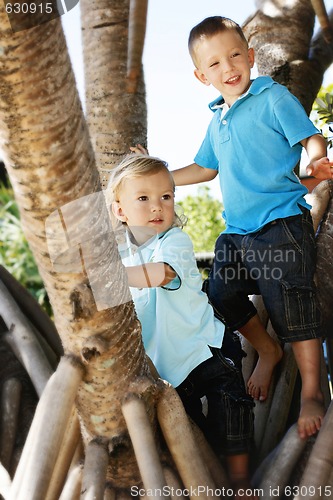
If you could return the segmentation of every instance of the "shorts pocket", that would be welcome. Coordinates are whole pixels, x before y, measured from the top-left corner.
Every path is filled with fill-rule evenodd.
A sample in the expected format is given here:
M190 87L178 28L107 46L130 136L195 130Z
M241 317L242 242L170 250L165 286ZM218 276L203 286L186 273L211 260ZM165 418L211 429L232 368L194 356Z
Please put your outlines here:
M254 403L251 401L240 400L242 401L235 401L231 398L225 395L224 399L224 403L226 414L226 435L228 441L243 440L253 437L254 429L254 420L253 409Z
M281 223L288 242L293 246L296 251L302 254L303 231L302 220L301 216L292 216L292 217L281 219Z
M303 332L307 330L317 329L320 325L320 313L317 306L316 295L314 291L311 287L301 286L292 286L285 282L282 283L284 306L288 330L295 333L296 331Z

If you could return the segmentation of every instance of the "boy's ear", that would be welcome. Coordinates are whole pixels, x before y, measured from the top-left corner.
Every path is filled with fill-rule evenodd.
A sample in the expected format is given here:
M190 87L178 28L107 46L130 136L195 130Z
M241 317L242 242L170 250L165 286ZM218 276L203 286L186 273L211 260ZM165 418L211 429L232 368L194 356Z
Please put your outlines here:
M251 68L253 68L255 60L254 48L253 50L253 48L249 48L248 51L248 57L249 63Z
M112 202L111 209L112 207L112 212L116 218L122 222L126 222L126 217L123 213L121 206L119 202Z
M197 79L202 83L207 86L211 85L210 84L210 83L207 79L205 75L200 70L196 68L194 71L194 74Z

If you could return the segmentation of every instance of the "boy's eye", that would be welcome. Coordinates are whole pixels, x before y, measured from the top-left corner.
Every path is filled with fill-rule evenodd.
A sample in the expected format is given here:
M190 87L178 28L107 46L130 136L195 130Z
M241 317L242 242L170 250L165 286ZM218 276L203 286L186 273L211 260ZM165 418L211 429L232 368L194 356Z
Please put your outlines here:
M146 196L141 196L137 199L140 201L147 201L148 199L148 197Z
M219 62L215 62L211 64L210 67L213 67L217 65L218 63Z
M232 57L236 57L240 55L237 51L236 53L232 54L231 58Z
M170 194L166 194L162 196L162 199L167 200L171 199L171 195Z

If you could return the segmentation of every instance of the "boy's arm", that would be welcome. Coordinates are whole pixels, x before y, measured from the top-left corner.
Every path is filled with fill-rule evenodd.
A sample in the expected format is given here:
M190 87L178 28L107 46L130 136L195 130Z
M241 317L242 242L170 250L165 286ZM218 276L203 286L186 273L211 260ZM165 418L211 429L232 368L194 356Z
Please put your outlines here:
M172 176L173 174L174 181L177 186L193 184L210 181L214 179L218 172L217 170L201 167L195 163L187 166L176 170L171 171ZM135 146L130 147L130 149L133 153L140 154L148 154L148 150L144 148L140 143Z
M174 181L177 186L192 184L200 183L209 181L215 178L218 172L217 170L202 167L195 163L187 166L176 170L171 171Z
M325 139L321 134L317 134L304 139L301 143L305 149L308 155L310 161L308 166L306 167L306 171L309 176L313 176L321 180L328 179L332 178L333 170L332 168L333 164L327 157L327 144Z
M137 288L148 288L155 287L164 286L170 282L176 277L176 273L169 265L162 262L155 263L149 263L141 265L133 266L129 266L125 268L127 273L128 281L129 286Z

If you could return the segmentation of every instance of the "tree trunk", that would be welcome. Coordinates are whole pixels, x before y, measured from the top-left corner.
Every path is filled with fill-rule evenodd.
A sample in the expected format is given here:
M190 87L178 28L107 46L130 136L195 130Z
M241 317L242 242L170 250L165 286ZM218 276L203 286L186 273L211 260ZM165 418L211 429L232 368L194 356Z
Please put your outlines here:
M301 0L290 2L283 0L257 0L259 10L244 23L244 31L250 45L255 51L255 57L259 74L264 75L270 75L273 79L286 86L300 100L309 115L314 100L320 88L324 72L332 62L333 50L333 42L327 43L321 31L316 38L312 39L315 16L311 0Z
M86 268L70 272L70 268L56 272L52 265L46 238L45 223L53 212L64 214L62 207L73 201L96 192L100 187L99 177L94 162L94 156L79 99L59 19L13 34L3 5L0 11L1 38L0 55L1 72L0 81L1 144L5 162L20 210L22 224L46 287L54 313L55 322L66 353L72 353L84 365L85 375L77 396L77 407L86 443L96 436L107 437L114 452L117 447L121 448L108 472L108 479L118 486L126 486L139 482L138 471L121 410L121 400L130 382L138 376L149 374L138 323L130 297L124 273L119 263L117 248L112 234L102 234L100 241L102 249L93 265L94 269L103 268L95 278L96 288L105 286L105 273L107 277L107 285L118 294L117 306L98 310L86 274ZM82 232L73 244L72 251L81 244L80 238L88 240L89 228L94 238L94 228L105 222L100 220L101 197L88 197L90 202L88 218L85 203L76 202L74 213L70 212L70 220L74 226L82 224ZM102 259L109 265L100 266ZM93 227L86 227L87 219Z
M100 173L102 185L105 187L109 177L110 169L118 163L129 151L130 146L139 143L146 145L147 139L147 113L145 95L145 88L142 67L138 77L137 92L128 92L127 64L128 50L128 34L129 0L94 0L81 0L81 16L83 32L83 48L85 73L86 107L87 121L92 142L95 153L97 167ZM143 24L140 30L146 29ZM136 0L139 5L141 0Z

